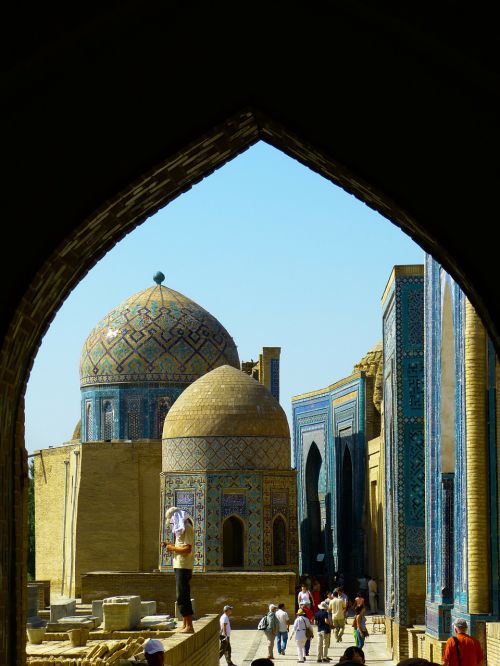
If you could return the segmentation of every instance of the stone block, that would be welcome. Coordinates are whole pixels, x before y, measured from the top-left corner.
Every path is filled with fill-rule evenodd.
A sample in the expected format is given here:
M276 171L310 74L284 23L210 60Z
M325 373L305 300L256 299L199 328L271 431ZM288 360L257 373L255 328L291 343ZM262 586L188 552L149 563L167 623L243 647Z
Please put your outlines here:
M108 631L129 630L135 629L140 625L141 617L141 601L139 596L133 595L112 597L104 599L103 608L104 626L104 630Z
M140 626L141 629L153 629L172 630L176 628L177 624L175 620L169 615L149 615L142 618Z
M71 629L75 629L81 627L83 627L90 631L92 631L99 626L100 623L99 618L92 616L68 616L70 617L61 618L56 622L49 622L47 628L48 632L65 632Z
M34 617L38 616L39 604L39 595L38 584L28 583L28 600L27 618Z
M50 622L57 622L61 618L75 615L76 609L76 599L64 598L53 602L50 605Z
M101 623L103 622L103 601L102 599L100 600L93 600L92 603L92 615L97 617L99 618Z
M156 601L141 601L141 617L143 618L146 616L152 615L156 615L157 609Z

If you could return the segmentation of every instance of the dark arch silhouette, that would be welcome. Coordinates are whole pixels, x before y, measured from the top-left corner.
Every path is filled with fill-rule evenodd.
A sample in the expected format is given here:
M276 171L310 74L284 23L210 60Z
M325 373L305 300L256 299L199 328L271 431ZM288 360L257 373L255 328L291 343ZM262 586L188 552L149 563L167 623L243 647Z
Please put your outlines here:
M322 460L319 450L315 442L312 442L307 458L305 472L305 478L307 509L307 534L306 536L309 547L310 561L310 568L312 569L317 557L318 553L322 552L321 515L318 486Z
M278 515L273 522L273 565L278 566L287 564L287 530L285 521L281 515Z
M222 538L223 556L223 567L236 567L243 568L244 564L244 525L242 520L235 516L230 516L224 521Z
M23 262L5 262L3 282L9 284L1 311L1 382L0 464L8 473L2 484L0 519L8 539L1 555L0 626L4 663L25 663L23 594L26 583L23 524L26 487L24 480L23 394L29 371L42 335L67 294L114 243L153 212L260 138L264 139L351 192L405 229L453 275L477 308L500 351L500 313L496 274L496 244L485 242L496 203L497 170L487 157L499 147L495 113L483 114L496 100L493 82L499 68L494 52L496 22L490 12L456 8L450 13L446 2L432 8L432 22L425 6L407 10L379 5L375 13L368 3L330 3L318 14L289 3L256 3L253 15L267 15L257 46L253 21L241 22L237 31L227 34L225 4L172 6L168 3L73 4L63 16L57 7L30 2L9 7L4 108L9 129L2 147L5 166L4 199L12 247L23 247ZM189 57L178 59L168 86L158 85L175 54L182 49L186 34L191 34ZM335 72L335 84L344 104L330 105L331 87L326 85L334 62L343 62ZM399 107L406 108L409 132L393 131ZM237 78L224 66L229 51L239 64ZM368 113L359 114L368 91L378 101ZM143 74L134 91L128 85L131 71ZM158 103L144 105L144 90L154 91ZM467 228L473 219L476 233L457 234L457 228ZM299 53L293 48L298 33L305 46ZM168 179L162 185L161 170L169 162ZM88 44L96 45L98 57L89 58ZM369 76L371 70L385 73L380 80ZM275 70L279 63L281 86L276 86ZM165 24L172 28L167 43L164 39ZM296 78L300 67L311 76ZM265 110L284 125L263 116ZM473 85L475 95L463 95ZM282 53L295 54L283 62ZM69 103L73 113L63 113Z
M351 573L352 565L353 531L352 527L353 517L353 494L352 461L348 445L344 451L342 463L341 482L340 511L339 519L340 525L339 541L340 551L339 555L340 569L344 574Z

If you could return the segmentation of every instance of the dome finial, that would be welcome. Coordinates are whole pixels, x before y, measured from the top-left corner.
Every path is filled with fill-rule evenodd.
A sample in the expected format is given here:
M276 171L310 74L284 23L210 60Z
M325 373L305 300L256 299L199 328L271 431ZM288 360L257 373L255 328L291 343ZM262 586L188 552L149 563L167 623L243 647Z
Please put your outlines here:
M153 276L153 280L159 285L165 280L165 275L160 271L159 271Z

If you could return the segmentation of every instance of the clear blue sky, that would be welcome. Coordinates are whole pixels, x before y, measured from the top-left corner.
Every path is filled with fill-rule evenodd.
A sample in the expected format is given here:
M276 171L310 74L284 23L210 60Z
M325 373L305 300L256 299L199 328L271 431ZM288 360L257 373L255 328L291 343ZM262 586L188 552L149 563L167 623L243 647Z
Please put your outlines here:
M109 252L67 298L43 340L29 380L26 398L26 445L29 452L68 441L80 416L79 357L85 338L96 323L123 299L153 284L152 275L160 269L166 276L165 284L193 299L219 319L235 340L241 360L257 359L261 346L281 346L281 402L291 423L291 396L326 386L350 373L354 364L381 338L381 296L394 264L424 263L424 252L402 231L349 194L268 145L261 142L201 182L144 223Z

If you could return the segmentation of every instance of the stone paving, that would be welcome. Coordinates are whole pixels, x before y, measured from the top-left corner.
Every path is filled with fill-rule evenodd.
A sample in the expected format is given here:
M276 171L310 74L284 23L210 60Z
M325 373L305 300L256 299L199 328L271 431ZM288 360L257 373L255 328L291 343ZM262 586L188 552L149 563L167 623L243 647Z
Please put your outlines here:
M238 666L248 666L254 658L267 656L267 644L264 632L253 629L236 629L231 633L232 661ZM386 638L385 634L373 631L373 625L367 616L367 628L370 633L363 648L365 654L367 666L395 666L396 662L392 660L391 656L386 647ZM330 646L328 655L331 659L331 666L336 664L346 648L354 643L351 624L353 619L349 617L342 643L336 643L332 636L333 641ZM288 644L285 656L278 655L276 648L274 654L274 666L290 666L298 661L295 641L292 639ZM305 663L317 664L317 636L311 642L310 653ZM221 666L227 663L223 657L220 662Z

